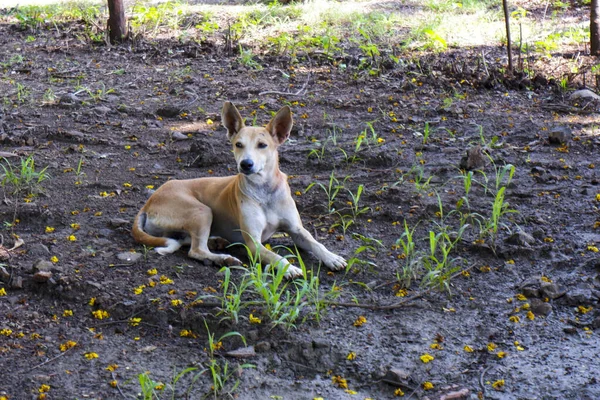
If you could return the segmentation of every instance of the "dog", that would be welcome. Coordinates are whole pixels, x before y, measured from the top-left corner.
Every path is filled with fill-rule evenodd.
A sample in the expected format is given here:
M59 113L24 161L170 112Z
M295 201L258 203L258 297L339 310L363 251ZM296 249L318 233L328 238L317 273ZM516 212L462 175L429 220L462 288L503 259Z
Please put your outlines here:
M302 270L291 264L283 257L267 249L262 243L268 239L277 231L286 232L299 247L312 253L331 270L341 270L347 266L345 259L329 251L304 228L285 175L279 168L278 149L289 137L293 124L291 109L286 106L282 107L266 127L247 127L237 108L230 102L225 102L222 111L222 122L227 131L227 137L232 145L238 171L237 175L225 177L209 177L185 180L172 180L165 183L155 191L136 216L132 230L133 237L139 243L153 247L161 255L173 253L185 244L190 244L189 257L202 261L209 261L218 265L242 265L241 261L229 255L210 252L208 244L209 237L220 237L231 243L243 242L252 254L258 254L262 263L285 269L286 278L302 277Z

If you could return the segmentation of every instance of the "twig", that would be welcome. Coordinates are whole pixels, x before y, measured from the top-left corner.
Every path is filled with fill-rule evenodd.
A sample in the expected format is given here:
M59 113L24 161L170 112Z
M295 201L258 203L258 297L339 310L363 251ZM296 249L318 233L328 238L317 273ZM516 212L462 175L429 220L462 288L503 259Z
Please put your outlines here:
M310 79L310 73L309 73L306 81L300 90L299 90L295 93L286 92L274 91L268 91L260 92L259 94L260 96L268 94L273 94L287 96L301 96L305 94L305 90Z
M63 356L69 352L69 351L75 347L76 346L68 348L66 351L65 351L56 356L41 363L31 368L30 371L32 371L49 363Z
M113 380L116 384L115 387L116 387L123 398L127 398L127 397L122 391L120 387L116 378L116 376L115 372L111 372L111 377L112 375Z
M489 366L483 370L479 378L479 384L481 388L482 392L482 397L480 398L484 398L485 397L486 389L484 383L484 377L488 370L489 371L492 367L493 366Z
M328 302L325 304L332 306L348 307L368 309L375 310L391 310L395 309L400 308L411 302L424 296L432 291L436 287L430 287L430 288L416 294L412 296L406 298L401 301L388 305L370 304L348 303ZM459 276L465 272L471 270L474 266L474 264L465 269L451 276L450 279L451 280Z

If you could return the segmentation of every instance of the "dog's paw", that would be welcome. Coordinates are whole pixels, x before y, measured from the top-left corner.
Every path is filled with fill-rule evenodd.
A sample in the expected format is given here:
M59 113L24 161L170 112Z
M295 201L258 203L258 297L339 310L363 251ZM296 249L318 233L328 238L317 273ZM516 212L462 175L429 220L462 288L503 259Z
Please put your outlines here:
M154 250L159 254L164 256L165 255L170 254L176 251L181 247L181 243L177 240L176 239L168 238L166 242L164 247L156 247Z
M222 267L223 265L230 266L239 266L243 265L241 261L235 257L231 256L227 256L226 255L220 264Z
M346 260L342 257L332 253L330 253L328 258L324 260L323 261L328 268L333 271L338 271L343 269L346 268L347 264Z
M290 264L287 264L287 269L284 278L289 280L299 278L303 278L303 273L302 269ZM286 269L286 266L281 267Z

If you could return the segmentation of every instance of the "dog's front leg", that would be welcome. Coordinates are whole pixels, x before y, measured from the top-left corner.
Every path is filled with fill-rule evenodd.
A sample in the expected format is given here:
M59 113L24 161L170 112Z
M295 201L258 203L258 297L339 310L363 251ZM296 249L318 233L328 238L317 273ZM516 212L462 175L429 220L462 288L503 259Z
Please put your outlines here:
M289 263L287 259L269 250L260 242L261 234L260 232L254 232L248 233L248 231L243 231L243 235L246 245L251 253L259 256L259 259L262 264L269 264L272 266L277 268L278 270L282 268L286 269L285 278L290 279L302 277L303 273L301 269Z
M344 258L331 252L323 245L315 240L313 236L301 225L292 228L287 231L296 245L303 249L312 253L330 269L336 271L340 270L346 267L347 263Z

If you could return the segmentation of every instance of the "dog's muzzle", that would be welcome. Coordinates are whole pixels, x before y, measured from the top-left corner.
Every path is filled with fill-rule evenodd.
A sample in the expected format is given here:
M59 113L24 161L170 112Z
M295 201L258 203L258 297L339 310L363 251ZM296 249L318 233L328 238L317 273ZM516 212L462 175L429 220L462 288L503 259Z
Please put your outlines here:
M240 162L240 171L245 174L248 175L253 173L254 163L251 159L245 159Z

